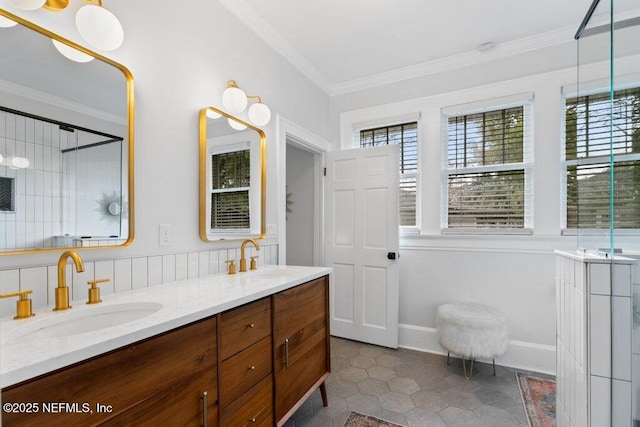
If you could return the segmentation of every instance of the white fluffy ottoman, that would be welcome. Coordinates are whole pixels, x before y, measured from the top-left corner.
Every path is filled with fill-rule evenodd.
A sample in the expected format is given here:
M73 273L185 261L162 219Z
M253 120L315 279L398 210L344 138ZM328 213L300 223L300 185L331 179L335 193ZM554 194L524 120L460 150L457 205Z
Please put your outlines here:
M465 378L470 380L473 370L473 363L476 358L493 359L493 372L495 376L495 357L502 355L507 350L508 342L505 317L500 312L490 307L470 302L461 303L447 303L439 306L437 310L436 325L440 344L448 353L447 361L449 365L449 354L453 353L462 356ZM471 366L467 375L465 359L469 358Z

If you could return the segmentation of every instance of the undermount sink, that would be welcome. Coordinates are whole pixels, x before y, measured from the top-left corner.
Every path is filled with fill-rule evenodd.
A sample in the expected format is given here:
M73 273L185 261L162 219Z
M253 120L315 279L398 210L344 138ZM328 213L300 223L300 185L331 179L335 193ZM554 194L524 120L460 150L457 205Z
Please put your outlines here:
M157 312L164 306L160 303L150 302L133 302L98 306L76 311L71 310L54 316L60 318L48 318L38 322L34 322L17 329L13 334L13 338L29 340L62 337L96 331L138 320Z

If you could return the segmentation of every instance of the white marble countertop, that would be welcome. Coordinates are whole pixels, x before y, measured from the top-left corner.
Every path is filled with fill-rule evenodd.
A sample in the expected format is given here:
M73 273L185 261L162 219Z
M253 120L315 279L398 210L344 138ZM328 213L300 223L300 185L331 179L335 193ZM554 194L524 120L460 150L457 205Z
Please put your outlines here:
M62 312L53 312L51 307L35 310L36 316L28 319L14 320L10 317L0 318L0 387L3 388L150 337L281 291L331 273L330 267L266 266L258 270L234 275L218 274L160 285L137 290L102 296L103 303L88 306L85 300L72 302L72 309ZM112 305L145 304L152 306L163 305L158 311L136 320L87 332L76 333L55 337L47 336L41 328L64 321L77 319L79 326L87 318L106 310ZM25 331L34 333L25 335Z

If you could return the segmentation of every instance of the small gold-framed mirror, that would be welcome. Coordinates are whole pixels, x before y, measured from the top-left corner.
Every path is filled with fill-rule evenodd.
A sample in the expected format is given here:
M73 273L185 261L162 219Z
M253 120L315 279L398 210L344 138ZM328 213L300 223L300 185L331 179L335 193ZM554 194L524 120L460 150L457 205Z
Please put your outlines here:
M0 235L0 255L60 250L65 248L84 249L128 246L134 239L134 132L133 76L128 69L120 64L5 10L0 9L0 16L7 24L0 28L0 154L3 158L0 165L0 228L7 231Z
M262 130L215 107L208 107L201 110L199 116L199 165L200 187L199 208L200 238L204 241L210 241L255 238L260 239L266 236L266 166L265 135Z

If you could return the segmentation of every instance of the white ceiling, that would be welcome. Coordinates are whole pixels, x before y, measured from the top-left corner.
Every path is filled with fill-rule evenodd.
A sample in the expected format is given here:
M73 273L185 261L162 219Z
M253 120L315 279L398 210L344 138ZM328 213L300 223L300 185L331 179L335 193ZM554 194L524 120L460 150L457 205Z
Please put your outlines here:
M426 74L435 69L440 71L515 53L571 41L592 0L447 0L443 1L407 0L326 0L313 2L298 0L218 0L228 9L242 20L270 45L328 93L337 94ZM639 6L638 0L616 0L616 15L625 13ZM492 42L496 47L482 54L476 50L478 44ZM607 2L602 1L596 12L604 13Z

